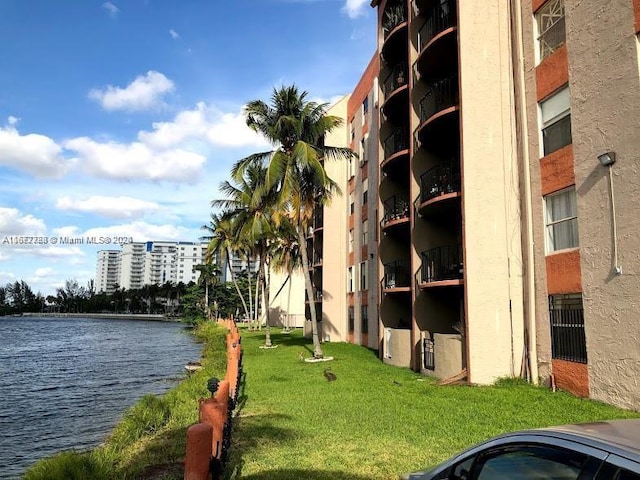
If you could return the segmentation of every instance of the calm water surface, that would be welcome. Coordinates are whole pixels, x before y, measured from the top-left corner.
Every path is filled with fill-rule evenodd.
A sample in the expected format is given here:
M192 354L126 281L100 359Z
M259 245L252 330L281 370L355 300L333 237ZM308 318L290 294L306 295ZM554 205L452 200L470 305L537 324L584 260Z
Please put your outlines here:
M185 362L199 359L201 348L180 324L144 321L88 319L16 318L0 317L0 479L19 478L26 468L38 459L66 449L83 449L95 446L102 442L126 409L146 393L162 393L173 387L184 375Z

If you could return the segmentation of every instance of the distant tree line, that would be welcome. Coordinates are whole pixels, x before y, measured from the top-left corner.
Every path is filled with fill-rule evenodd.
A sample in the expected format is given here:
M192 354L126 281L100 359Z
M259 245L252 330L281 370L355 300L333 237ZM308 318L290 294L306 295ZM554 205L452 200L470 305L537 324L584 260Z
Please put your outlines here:
M34 293L31 287L23 280L0 286L0 315L10 315L34 312L49 313L84 313L161 314L170 316L183 317L190 322L200 318L206 318L208 313L228 317L238 314L242 309L242 302L233 284L218 282L215 272L202 272L199 283L167 282L161 285L146 285L138 289L126 289L117 285L112 293L96 292L93 280L82 286L74 279L65 280L64 286L56 289L55 295L43 296L40 292ZM246 273L239 275L239 283L247 292L250 283Z

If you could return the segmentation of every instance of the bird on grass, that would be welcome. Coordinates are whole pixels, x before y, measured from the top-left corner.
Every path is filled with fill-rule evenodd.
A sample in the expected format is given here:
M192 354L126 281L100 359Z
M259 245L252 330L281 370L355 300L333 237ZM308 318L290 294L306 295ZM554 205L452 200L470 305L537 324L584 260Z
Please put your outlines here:
M327 380L327 381L331 382L336 380L337 378L335 374L330 371L331 369L329 366L327 369L326 367L323 374Z

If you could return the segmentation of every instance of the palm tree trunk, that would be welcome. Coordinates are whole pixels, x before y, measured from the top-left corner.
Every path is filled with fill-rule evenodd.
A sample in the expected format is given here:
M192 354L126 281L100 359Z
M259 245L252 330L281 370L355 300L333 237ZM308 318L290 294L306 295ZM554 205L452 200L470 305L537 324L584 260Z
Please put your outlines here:
M263 263L264 274L263 272L264 280L263 287L264 289L263 294L264 308L263 315L265 318L265 346L270 347L272 346L271 338L270 334L269 317L269 312L270 308L269 299L270 277L268 269L269 269L268 263L265 258L265 261Z
M232 268L229 268L232 282L234 285L243 305L244 310L246 319L247 318L249 318L249 312L247 306L246 301L240 289L234 273ZM228 260L229 259L231 259L230 252L228 248L226 251Z
M303 267L303 271L307 293L309 300L311 321L312 323L312 338L314 347L313 358L323 358L324 355L322 351L319 338L317 317L313 292L313 287L308 267L308 255L306 242L302 226L298 224L296 229L298 234L298 239L302 256Z
M247 263L247 269L248 275L247 273L248 285L248 292L250 312L247 318L249 322L249 328L251 331L253 324L253 317L255 314L253 302L252 284L251 279L251 274L252 276L250 265L250 261L248 258Z
M287 312L285 329L287 332L291 330L290 325L290 311L291 299L292 281L290 281L288 287L287 309ZM292 272L289 272L288 279L291 280Z
M205 305L204 307L205 315L207 320L210 320L209 301L209 286L208 279L205 278L205 302L204 300Z
M254 300L254 321L257 330L261 330L261 326L259 322L258 311L259 313L259 298L260 288L262 281L262 271L261 267L262 259L259 255L259 262L258 273L256 281L255 295Z

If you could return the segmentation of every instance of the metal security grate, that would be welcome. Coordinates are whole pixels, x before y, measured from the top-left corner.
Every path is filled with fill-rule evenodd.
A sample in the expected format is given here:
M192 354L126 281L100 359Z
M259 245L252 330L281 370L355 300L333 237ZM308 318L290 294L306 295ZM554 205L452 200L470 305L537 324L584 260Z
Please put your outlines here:
M581 294L569 294L565 295L553 295L549 297L549 303L551 330L552 358L581 363L587 363L587 353L584 323L584 314Z

